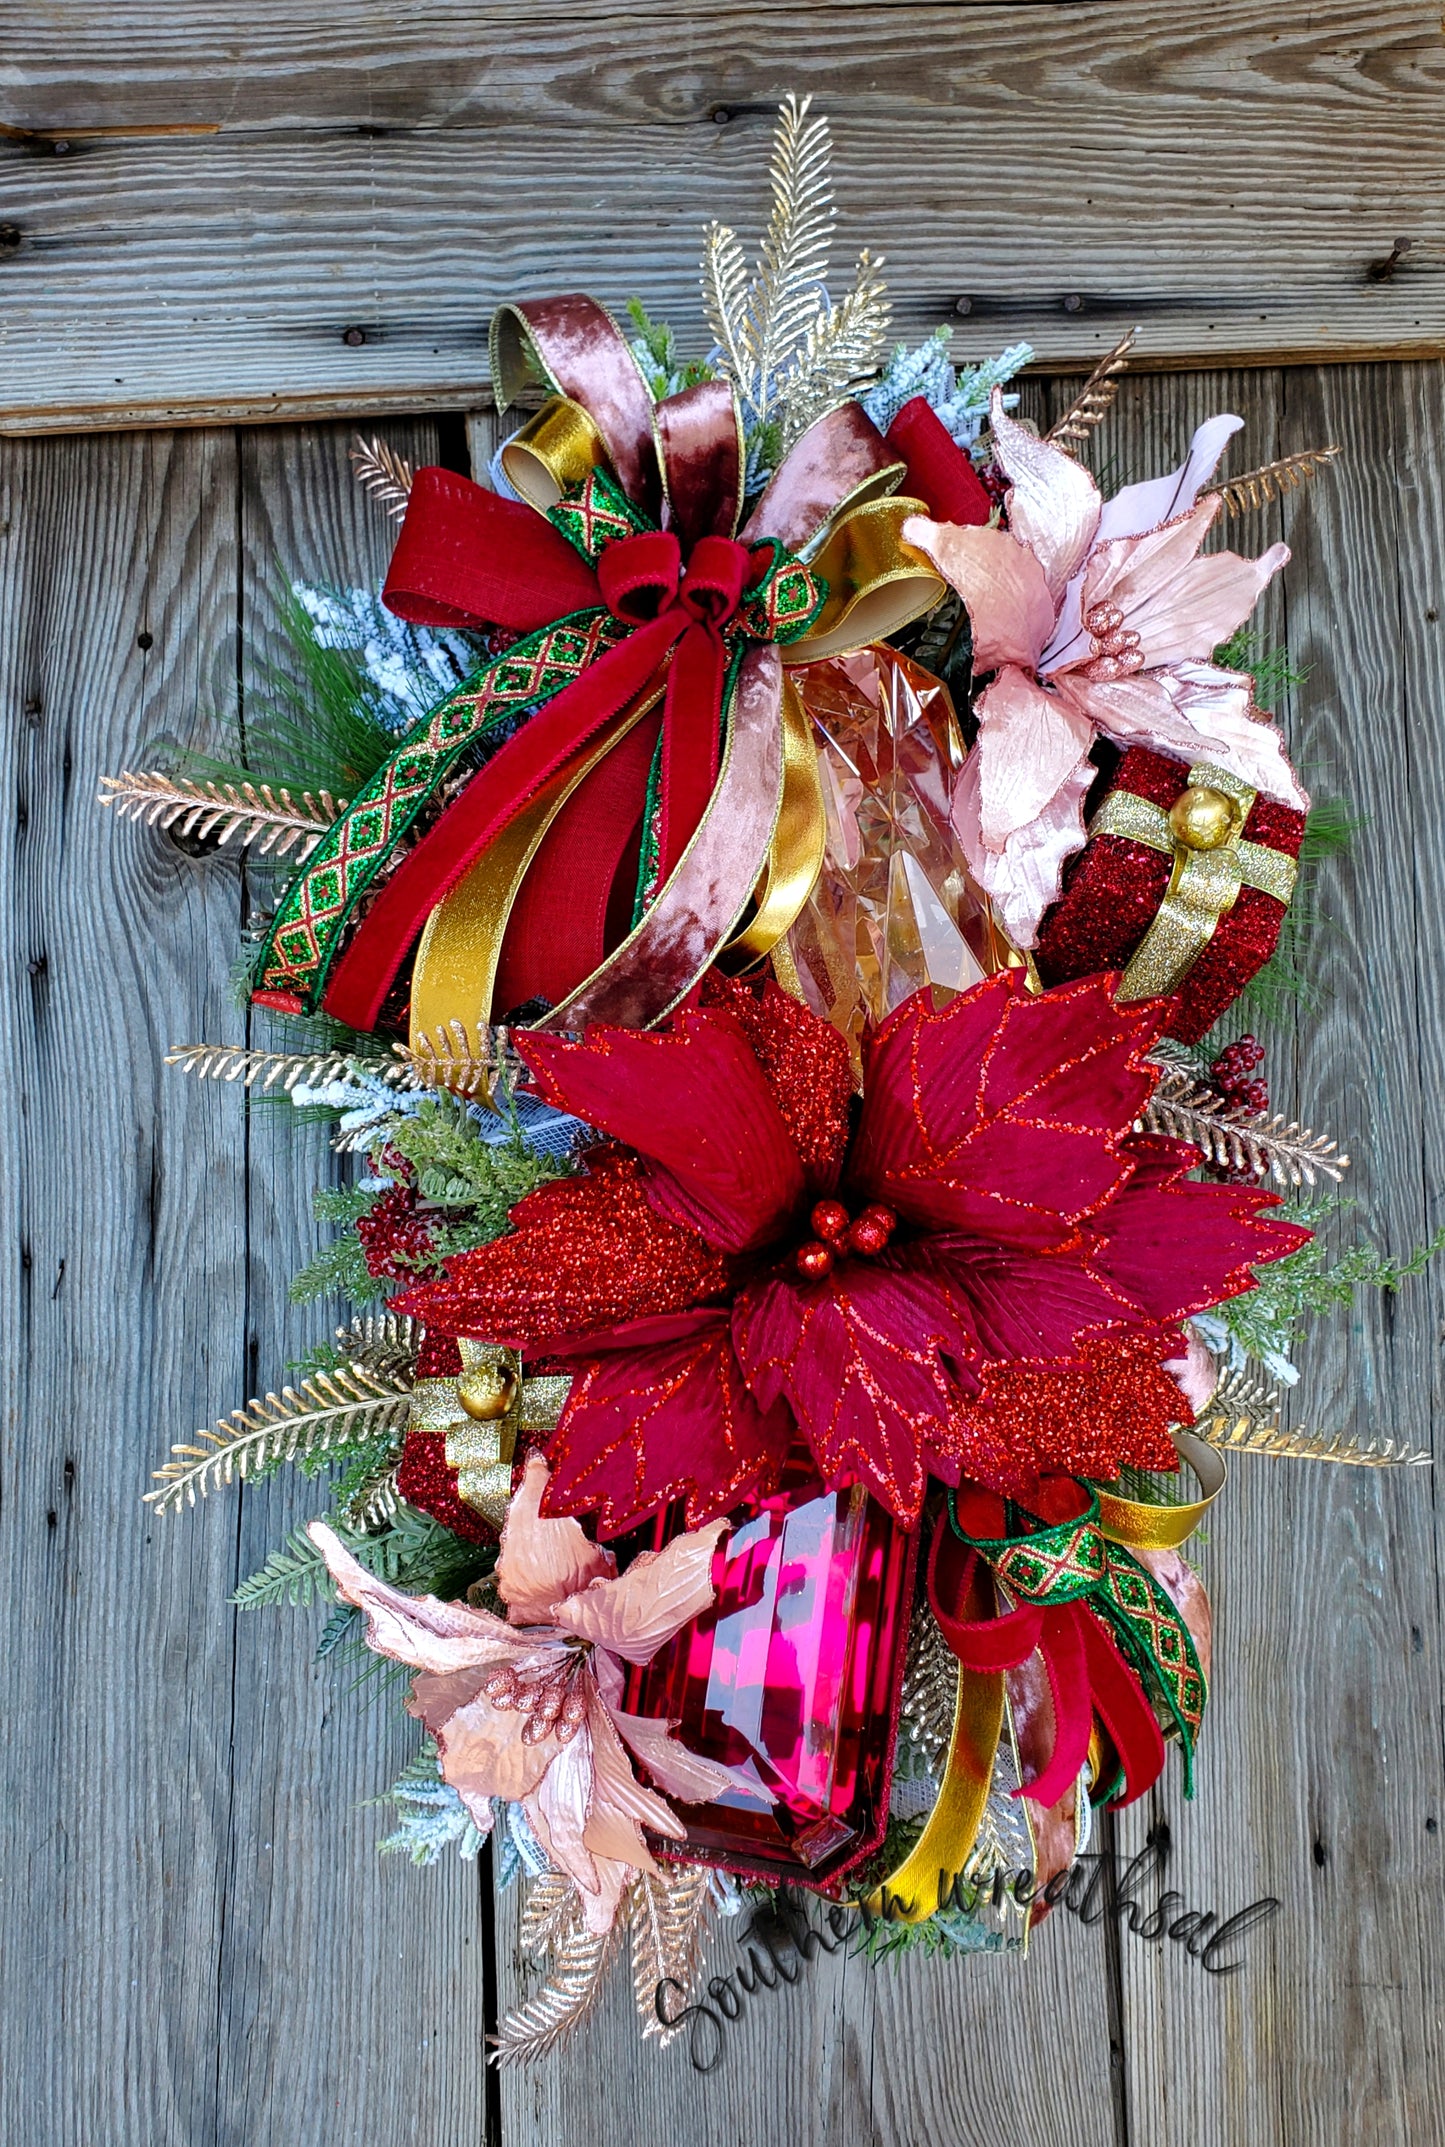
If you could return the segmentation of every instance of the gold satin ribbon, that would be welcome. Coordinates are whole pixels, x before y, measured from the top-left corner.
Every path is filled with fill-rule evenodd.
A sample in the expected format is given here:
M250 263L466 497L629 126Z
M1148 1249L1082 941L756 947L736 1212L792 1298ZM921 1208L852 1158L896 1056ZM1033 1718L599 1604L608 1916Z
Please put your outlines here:
M469 1036L490 1018L494 985L507 925L523 881L551 825L574 792L624 734L654 707L665 689L654 683L632 701L582 756L572 762L526 809L514 818L431 914L419 941L413 965L409 1040L413 1051L435 1045L438 1035L450 1035L452 1022L461 1020Z
M1174 1433L1175 1446L1196 1477L1203 1495L1200 1499L1173 1504L1151 1504L1127 1499L1098 1487L1100 1527L1105 1538L1133 1551L1175 1549L1184 1543L1200 1525L1228 1479L1224 1455L1193 1434L1181 1430Z
M805 637L784 647L784 662L791 666L856 652L873 642L883 640L939 603L946 587L926 556L902 539L902 524L911 516L928 512L923 503L897 495L881 499L864 498L840 512L823 542L808 559L809 568L827 581L830 589L818 618Z
M895 1921L919 1923L935 1912L964 1868L974 1848L986 1804L1003 1723L1004 1674L979 1673L960 1666L952 1734L940 1795L912 1852L862 1904L867 1912Z
M724 952L745 957L744 967L774 951L808 900L822 865L827 831L818 755L811 722L793 680L784 674L782 702L783 771L782 799L754 915L744 928L733 936Z
M1233 906L1243 885L1263 891L1287 907L1294 891L1298 863L1283 852L1243 839L1242 830L1257 792L1230 771L1203 762L1189 769L1189 786L1217 791L1232 806L1230 832L1224 843L1212 849L1195 848L1177 834L1168 811L1151 801L1122 790L1111 791L1089 825L1089 836L1108 835L1137 842L1174 858L1171 879L1160 907L1127 967L1116 996L1121 1003L1168 994L1178 987Z
M509 483L526 503L543 515L574 486L581 484L595 467L611 472L611 463L601 433L585 408L565 397L554 396L503 447L500 460Z

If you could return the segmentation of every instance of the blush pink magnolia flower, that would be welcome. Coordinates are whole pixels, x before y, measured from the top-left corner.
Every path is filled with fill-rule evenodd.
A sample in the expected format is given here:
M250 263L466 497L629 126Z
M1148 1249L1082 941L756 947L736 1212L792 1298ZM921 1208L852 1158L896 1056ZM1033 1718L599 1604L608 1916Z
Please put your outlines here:
M1279 544L1254 561L1228 551L1201 556L1201 546L1222 507L1218 496L1198 497L1241 419L1222 414L1198 429L1185 465L1170 476L1131 486L1104 503L1091 476L1074 459L1007 417L996 393L991 421L997 459L1010 481L1006 530L907 519L902 534L930 558L963 599L974 630L974 671L997 673L978 704L979 734L955 793L954 817L970 868L1017 946L1032 947L1043 912L1059 894L1063 864L1085 841L1081 806L1095 771L1088 755L1096 737L1226 767L1259 791L1302 810L1308 805L1275 727L1254 708L1251 679L1213 664L1212 651L1241 625L1289 553Z
M670 1724L623 1712L624 1663L642 1664L714 1599L710 1564L725 1521L674 1538L661 1552L639 1554L619 1577L613 1555L590 1540L576 1520L540 1517L549 1472L540 1454L532 1454L508 1511L495 1573L507 1620L461 1602L411 1596L370 1576L323 1522L309 1525L342 1599L365 1612L370 1647L417 1670L409 1707L436 1740L443 1774L484 1836L492 1826L492 1798L520 1802L544 1852L580 1889L586 1926L598 1934L610 1928L622 1897L637 1871L656 1869L641 1829L682 1839L686 1830L669 1803L635 1777L629 1749L666 1793L689 1803L710 1801L735 1782L733 1771L688 1750L670 1734Z

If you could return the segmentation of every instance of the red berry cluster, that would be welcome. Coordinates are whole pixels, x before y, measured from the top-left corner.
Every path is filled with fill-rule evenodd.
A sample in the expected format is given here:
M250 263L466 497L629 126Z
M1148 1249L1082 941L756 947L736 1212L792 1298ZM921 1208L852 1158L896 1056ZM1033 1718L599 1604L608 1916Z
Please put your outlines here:
M1265 1057L1264 1048L1253 1035L1244 1035L1228 1046L1213 1062L1210 1077L1212 1085L1222 1094L1228 1103L1262 1113L1269 1109L1269 1091L1267 1081L1260 1073Z
M849 1255L875 1257L884 1251L897 1225L897 1216L883 1203L868 1204L854 1219L842 1201L827 1198L814 1205L809 1221L817 1236L799 1247L794 1256L794 1264L805 1279L820 1280L830 1272L836 1260Z
M428 1226L417 1213L417 1194L407 1186L395 1186L378 1200L368 1213L358 1219L356 1227L367 1269L372 1276L396 1279L413 1276L433 1262L434 1250Z

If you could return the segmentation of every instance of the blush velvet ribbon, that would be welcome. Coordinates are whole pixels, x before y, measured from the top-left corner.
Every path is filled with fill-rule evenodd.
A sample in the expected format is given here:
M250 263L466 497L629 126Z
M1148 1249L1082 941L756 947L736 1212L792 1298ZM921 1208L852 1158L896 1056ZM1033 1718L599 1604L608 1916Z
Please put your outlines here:
M513 500L438 468L417 473L384 594L396 615L423 626L498 626L522 637L432 710L330 830L281 902L265 952L256 1000L291 1012L323 1007L355 1028L373 1028L420 933L412 980L412 1035L542 995L552 1007L542 1026L575 1031L598 1019L645 1027L675 1007L737 930L749 955L765 953L805 901L821 859L822 810L812 729L793 682L812 660L860 649L934 607L945 587L929 562L901 540L902 522L918 507L982 522L989 502L970 464L923 402L907 405L885 439L853 400L829 412L798 439L743 522L744 445L735 394L726 381L703 382L655 405L616 322L591 299L578 294L503 307L492 324L492 367L499 408L527 377L543 379L549 399L502 451Z

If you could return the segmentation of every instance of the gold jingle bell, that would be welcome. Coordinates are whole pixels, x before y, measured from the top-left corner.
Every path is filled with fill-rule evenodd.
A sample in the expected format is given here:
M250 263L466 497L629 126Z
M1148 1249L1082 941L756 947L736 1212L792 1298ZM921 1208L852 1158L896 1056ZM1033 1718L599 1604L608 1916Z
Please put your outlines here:
M1234 802L1221 791L1207 785L1191 784L1176 799L1168 815L1171 830L1177 842L1189 850L1203 852L1218 850L1231 840L1236 826Z
M464 1371L457 1381L457 1396L468 1416L479 1422L495 1422L509 1415L517 1399L518 1381L515 1371L507 1364L501 1361L476 1365Z

